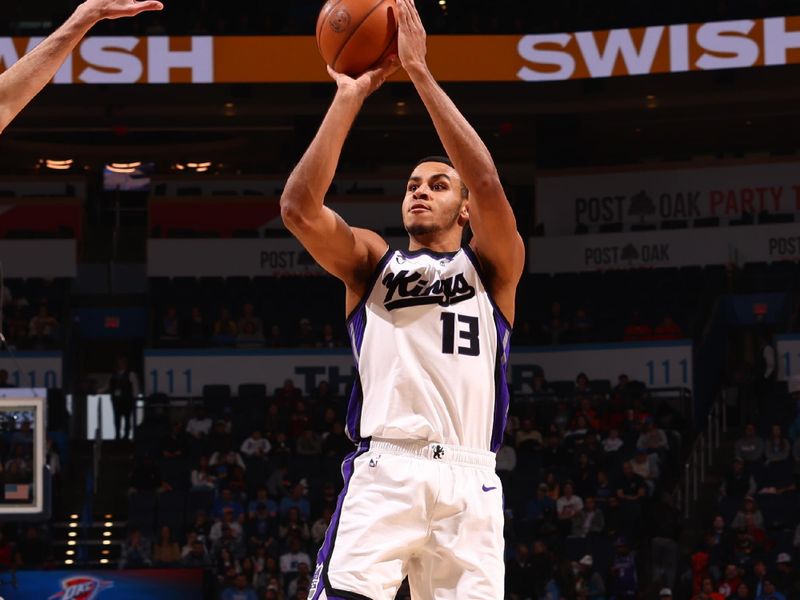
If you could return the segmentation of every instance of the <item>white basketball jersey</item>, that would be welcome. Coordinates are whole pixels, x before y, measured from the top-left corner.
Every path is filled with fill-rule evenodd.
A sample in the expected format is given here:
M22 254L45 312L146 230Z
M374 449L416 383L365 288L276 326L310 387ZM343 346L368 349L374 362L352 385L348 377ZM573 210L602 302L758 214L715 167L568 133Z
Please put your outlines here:
M355 441L373 437L394 440L422 440L496 452L501 444L507 416L509 399L506 376L511 327L494 304L481 278L478 261L469 245L454 253L437 253L425 249L417 251L388 251L377 267L373 284L362 301L349 317L347 323L358 371L358 375L348 407L347 433Z

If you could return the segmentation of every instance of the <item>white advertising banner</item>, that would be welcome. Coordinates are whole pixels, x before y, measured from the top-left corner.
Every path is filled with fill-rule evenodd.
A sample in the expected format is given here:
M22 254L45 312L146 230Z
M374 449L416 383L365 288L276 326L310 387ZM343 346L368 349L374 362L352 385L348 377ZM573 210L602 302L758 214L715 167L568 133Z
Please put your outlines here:
M529 246L529 272L536 273L585 272L611 270L735 264L800 260L800 230L793 224L706 228L701 233L695 230L662 231L535 238L531 238Z
M0 240L0 262L2 266L4 278L75 278L77 268L76 240Z
M718 217L723 225L745 213L756 215L762 211L773 213L800 213L800 163L732 164L722 167L646 170L613 170L602 172L541 175L537 178L537 214L547 236L572 235L578 225L585 226L592 232L602 225L617 223L628 224L658 224L664 221Z
M58 352L36 352L16 351L13 358L7 351L0 352L0 370L8 371L8 383L14 387L25 388L43 388L62 387L62 354Z
M306 250L294 238L270 239L152 239L148 240L148 277L236 277L322 276L326 274ZM392 247L399 247L408 240L391 238L387 240Z
M211 350L146 350L144 381L147 394L159 392L178 397L201 396L203 385L224 384L231 386L234 395L241 383L263 383L271 393L289 378L306 393L311 393L322 380L328 381L338 393L344 393L355 377L354 358L348 349L327 351ZM541 370L550 381L574 381L579 372L585 372L590 379L609 379L613 381L622 373L651 387L692 387L692 346L690 341L680 340L672 342L653 342L609 344L592 344L552 347L521 348L511 353L510 382L514 391L521 392L528 390L535 374Z

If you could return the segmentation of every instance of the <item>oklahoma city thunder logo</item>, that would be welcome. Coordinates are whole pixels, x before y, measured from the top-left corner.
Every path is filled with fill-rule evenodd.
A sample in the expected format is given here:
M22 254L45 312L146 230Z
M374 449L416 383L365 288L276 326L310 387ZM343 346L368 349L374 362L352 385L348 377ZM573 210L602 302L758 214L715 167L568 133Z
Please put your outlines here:
M112 587L114 582L101 580L88 576L76 576L61 580L62 590L48 598L48 600L93 600L100 592Z
M343 33L350 25L351 21L351 16L349 12L346 8L339 8L333 12L329 18L329 24L335 33Z

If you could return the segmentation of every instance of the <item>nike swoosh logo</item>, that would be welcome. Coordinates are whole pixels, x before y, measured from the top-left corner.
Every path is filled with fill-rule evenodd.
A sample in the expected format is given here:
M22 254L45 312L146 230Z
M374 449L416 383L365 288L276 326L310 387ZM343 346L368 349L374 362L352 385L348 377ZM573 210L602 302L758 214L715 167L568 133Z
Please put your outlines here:
M488 487L485 485L483 485L482 488L483 492L488 492L497 489L497 487Z

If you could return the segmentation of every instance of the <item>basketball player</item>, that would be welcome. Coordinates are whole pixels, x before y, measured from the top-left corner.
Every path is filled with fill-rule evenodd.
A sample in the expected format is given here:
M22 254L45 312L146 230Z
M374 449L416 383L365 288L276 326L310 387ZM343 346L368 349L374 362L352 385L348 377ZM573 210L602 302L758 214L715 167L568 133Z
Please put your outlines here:
M75 11L63 25L34 49L0 75L0 134L17 115L44 87L54 76L69 55L90 29L98 22L104 19L113 19L137 15L142 12L163 9L162 3L155 0L140 1L134 0L85 0Z
M390 251L379 234L349 226L324 203L345 139L365 99L398 68L398 56L356 79L331 71L338 90L315 139L289 178L281 202L283 221L323 268L345 283L349 331L359 374L348 407L347 432L359 446L343 463L344 487L319 555L309 599L392 600L406 575L416 600L502 600L504 591L502 488L494 471L495 455L502 441L508 405L505 371L516 289L524 264L524 247L492 159L481 139L433 78L426 64L426 34L412 0L398 0L399 58L426 107L449 157L423 158L410 175L401 209L409 240L408 250ZM462 235L468 223L474 235L469 245L462 245Z

